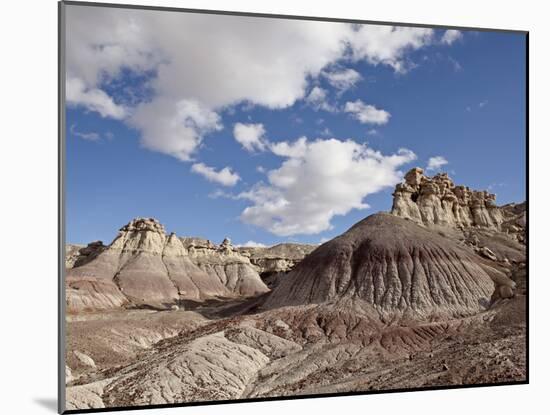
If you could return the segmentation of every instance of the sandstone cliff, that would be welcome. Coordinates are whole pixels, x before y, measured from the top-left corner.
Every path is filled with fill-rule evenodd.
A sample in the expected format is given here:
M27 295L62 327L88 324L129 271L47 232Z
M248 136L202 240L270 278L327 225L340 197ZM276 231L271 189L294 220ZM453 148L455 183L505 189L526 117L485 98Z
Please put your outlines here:
M193 245L188 245L174 234L167 235L163 226L154 219L137 218L121 228L118 235L110 245L96 252L91 260L86 260L83 265L75 266L67 270L67 304L69 311L103 309L131 305L149 304L158 305L174 303L182 299L200 300L217 297L251 296L267 292L267 288L253 268L248 258L233 252L226 246L210 246L202 251Z
M417 223L428 226L435 225L460 229L477 228L493 230L505 233L523 243L526 218L526 203L505 205L500 207L496 205L496 196L486 191L471 190L468 186L455 185L446 173L439 173L432 177L426 176L421 168L414 168L405 175L405 182L396 185L391 213L396 216L409 219Z
M259 277L258 270L251 262L249 258L233 246L228 238L225 238L219 246L215 245L211 241L200 238L180 238L190 260L204 272L210 275L215 275L233 294L248 296L262 293L269 291Z

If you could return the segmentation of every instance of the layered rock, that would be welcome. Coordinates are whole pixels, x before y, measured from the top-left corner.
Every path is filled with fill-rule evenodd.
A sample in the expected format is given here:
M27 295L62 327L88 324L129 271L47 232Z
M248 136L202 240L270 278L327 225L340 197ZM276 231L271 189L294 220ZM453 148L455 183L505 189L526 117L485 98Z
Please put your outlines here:
M409 219L417 223L428 226L435 225L465 229L475 227L500 231L508 233L518 240L523 241L525 225L525 204L497 207L496 202L496 196L486 191L477 191L461 185L455 185L446 173L439 173L432 177L425 176L421 168L414 168L405 175L405 181L397 185L395 189L392 209L391 213L397 216Z
M257 271L252 265L248 257L242 254L234 248L229 239L225 238L219 246L214 245L211 241L199 238L182 238L181 241L187 252L190 260L205 273L216 276L227 289L234 294L246 296L256 295L270 291L262 281Z
M525 310L526 270L524 264L513 264L512 280L501 271L500 257L515 252L518 244L499 231L470 229L471 243L455 237L466 233L438 229L385 213L369 216L343 234L306 254L302 245L254 249L235 248L227 238L219 246L205 239L168 236L158 224L135 224L122 229L118 239L86 267L90 267L110 251L122 257L133 253L126 262L152 263L159 254L169 277L180 294L192 289L177 284L194 281L199 295L211 287L198 285L188 268L215 276L226 291L243 285L232 279L231 265L261 268L250 261L265 259L291 260L295 255L297 262L270 294L244 302L235 307L208 301L195 311L151 313L146 310L69 317L66 377L66 408L79 409L318 394L341 392L525 381ZM75 277L79 282L114 283L105 277ZM488 238L498 234L508 245L499 241L484 250ZM512 211L522 209L516 205L505 208ZM103 293L102 301L115 300ZM101 288L86 289L96 294ZM119 290L124 301L129 299Z
M183 299L201 300L216 297L249 296L269 291L246 257L234 254L225 247L213 248L209 247L203 251L210 253L216 252L205 259L201 250L188 249L184 241L174 234L167 235L163 226L153 218L138 218L121 228L118 235L112 243L84 265L71 268L67 272L67 304L69 310L98 309L117 307L129 304L152 304L156 305L170 304Z
M95 241L90 243L86 246L77 244L69 244L66 246L65 257L65 263L66 269L77 267L83 265L92 260L104 250L107 248L102 241Z
M417 318L468 315L481 311L488 303L495 286L494 279L505 281L508 277L490 266L489 262L476 255L464 246L425 227L393 215L380 213L364 219L342 235L324 244L311 253L286 276L270 295L265 305L269 308L292 305L340 303L350 301L359 301L383 317L410 316Z
M248 256L252 264L257 267L260 274L269 273L287 272L291 270L318 246L316 245L289 243L283 243L268 247L239 247L238 251L244 255Z
M79 251L86 246L78 244L67 244L65 247L65 268L68 269L72 268L77 260L79 259L80 255Z

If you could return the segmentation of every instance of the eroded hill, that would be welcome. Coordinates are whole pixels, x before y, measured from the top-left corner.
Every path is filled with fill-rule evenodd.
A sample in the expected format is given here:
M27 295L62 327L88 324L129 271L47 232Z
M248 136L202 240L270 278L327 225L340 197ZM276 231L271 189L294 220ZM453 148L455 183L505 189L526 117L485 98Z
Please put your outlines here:
M429 178L418 168L405 175L405 182L396 187L392 212L370 215L338 237L318 247L288 244L267 248L237 248L226 239L220 246L202 238L184 238L166 234L161 224L152 219L137 219L124 226L109 247L99 243L68 250L67 303L71 311L67 319L67 407L74 409L279 396L518 381L526 379L526 304L527 272L525 252L526 204L497 206L493 195L456 185L443 173Z

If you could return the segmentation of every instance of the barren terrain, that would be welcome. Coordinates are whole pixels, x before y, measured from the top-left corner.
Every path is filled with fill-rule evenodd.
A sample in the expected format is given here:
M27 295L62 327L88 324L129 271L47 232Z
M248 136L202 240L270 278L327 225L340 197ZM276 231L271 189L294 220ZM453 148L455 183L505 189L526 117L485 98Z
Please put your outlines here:
M526 381L526 301L528 281L525 246L526 204L497 206L491 194L454 185L444 173L431 178L414 168L396 188L392 212L370 215L338 237L320 246L287 244L269 248L235 248L228 239L217 245L205 239L169 235L157 220L137 218L124 226L110 246L97 241L87 246L67 246L66 409L78 409L142 405L458 385L517 382Z

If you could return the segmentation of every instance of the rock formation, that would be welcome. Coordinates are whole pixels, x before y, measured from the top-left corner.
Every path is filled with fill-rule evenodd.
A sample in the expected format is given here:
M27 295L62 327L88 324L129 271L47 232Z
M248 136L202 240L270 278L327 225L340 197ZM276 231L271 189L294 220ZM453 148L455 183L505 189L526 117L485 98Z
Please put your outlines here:
M497 207L496 202L496 196L486 191L477 191L461 185L455 185L446 173L439 173L432 177L424 176L422 168L414 168L405 175L405 181L397 185L395 189L392 209L391 213L397 216L409 219L417 223L429 226L434 225L458 228L459 229L480 228L506 232L523 243L524 238L525 218L525 204Z
M422 226L394 215L381 213L370 216L358 223L342 235L322 245L309 255L291 272L281 282L270 295L266 303L268 308L292 305L339 303L350 300L361 302L382 316L392 316L407 315L422 319L426 317L467 315L479 312L488 301L494 289L493 278L508 278L484 260L456 242Z
M263 281L272 289L284 275L290 271L310 253L317 248L317 245L300 244L292 243L283 243L270 247L239 247L238 250L241 254L249 257L251 262L255 267L259 273Z
M259 276L257 269L252 264L249 258L234 248L229 239L226 237L218 247L209 240L198 238L180 238L190 260L206 274L216 276L229 291L236 295L249 296L263 293L268 291L268 289Z
M102 241L95 241L88 244L87 246L75 244L69 244L66 246L65 261L65 265L67 269L83 265L92 260L100 254L106 247Z
M268 290L246 257L232 252L225 247L215 248L208 247L202 250L189 249L182 240L174 234L167 235L163 226L154 219L137 218L121 228L118 235L111 244L82 266L75 266L67 271L67 304L69 310L98 309L117 307L129 304L137 305L144 304L158 305L170 304L182 299L202 300L207 298L257 295Z
M66 409L81 409L288 396L526 381L526 298L528 282L525 248L526 204L513 204L497 207L491 194L457 186L443 173L430 179L414 168L396 190L392 213L371 214L338 237L320 246L283 244L268 248L236 248L227 237L218 245L206 239L167 234L158 220L137 218L122 228L109 247L99 243L67 248L67 300L69 312L125 307L113 313L67 313L66 366Z
M260 273L288 272L293 268L318 246L316 245L289 243L283 243L269 247L239 247L238 251L244 255L249 256L251 263L257 267Z

